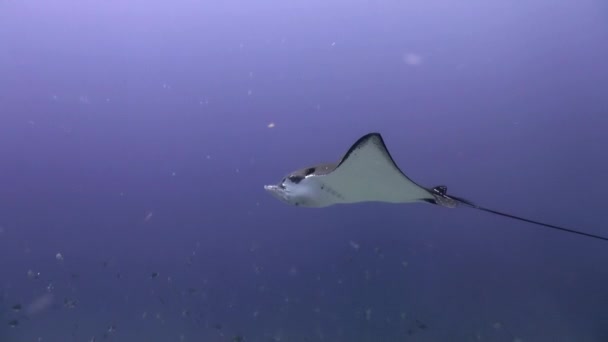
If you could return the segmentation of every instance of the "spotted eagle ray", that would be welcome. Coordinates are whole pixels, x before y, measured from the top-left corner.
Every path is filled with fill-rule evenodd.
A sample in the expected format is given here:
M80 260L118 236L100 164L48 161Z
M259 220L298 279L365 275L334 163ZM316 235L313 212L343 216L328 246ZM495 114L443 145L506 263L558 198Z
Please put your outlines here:
M461 206L467 207L540 226L608 241L608 237L605 237L541 222L525 218L483 207L462 198L447 194L447 187L442 185L430 189L419 185L410 179L397 165L390 154L381 135L377 133L370 133L357 140L338 163L332 163L322 164L298 170L288 175L277 185L264 185L265 189L277 198L291 205L309 207L325 207L337 204L346 204L364 202L408 203L428 203L450 208Z

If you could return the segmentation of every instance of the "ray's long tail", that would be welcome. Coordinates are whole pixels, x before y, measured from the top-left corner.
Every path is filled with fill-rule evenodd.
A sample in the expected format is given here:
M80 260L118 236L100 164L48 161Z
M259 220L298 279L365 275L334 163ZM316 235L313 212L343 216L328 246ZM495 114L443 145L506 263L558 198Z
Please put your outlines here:
M593 234L577 230L554 225L533 220L502 212L480 206L472 202L455 196L447 195L447 186L438 186L428 191L430 191L434 196L436 200L429 202L439 205L452 208L462 205L497 215L525 222L544 227L575 234L601 240L608 241L608 237Z

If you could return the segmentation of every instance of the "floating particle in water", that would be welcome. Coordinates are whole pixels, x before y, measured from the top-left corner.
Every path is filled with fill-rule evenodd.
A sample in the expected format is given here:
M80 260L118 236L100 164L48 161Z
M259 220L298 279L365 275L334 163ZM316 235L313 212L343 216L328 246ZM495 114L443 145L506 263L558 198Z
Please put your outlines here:
M403 56L403 62L408 65L414 67L419 66L422 62L422 56L418 54L412 53L404 53Z
M64 300L64 307L68 309L73 309L75 308L77 304L77 300L66 298Z
M293 277L297 276L298 272L296 267L294 266L292 266L289 271L288 274Z
M39 314L45 311L51 307L54 299L53 295L49 293L46 293L36 298L30 303L25 307L25 314L29 316Z
M144 311L142 314L141 318L144 319L146 319L148 314L147 311Z
M8 325L12 328L14 328L18 326L19 325L19 321L17 320L12 320L8 322Z
M148 211L146 214L145 218L144 216L144 222L148 222L153 216L153 212L151 211Z
M258 317L259 315L259 310L258 312L257 310L253 312L253 317L254 319Z
M494 329L498 329L502 328L502 324L500 322L496 322L492 324L492 325Z
M221 330L222 329L222 325L218 323L217 323L213 325L213 328L217 330Z
M150 277L153 279L158 277L159 275L159 273L157 272L153 272Z
M261 273L262 268L254 264L253 267L254 272L257 276L258 275Z
M421 329L424 330L428 329L427 328L427 325L419 320L415 320L416 326Z
M372 320L371 319L372 312L371 308L367 308L365 311L365 319L368 321Z
M114 325L110 325L108 328L107 333L111 334L112 333L116 332L116 326Z
M185 309L183 310L182 311L182 317L186 318L190 317L190 311L186 309Z
M382 251L379 247L375 247L377 248L374 248L374 251L376 255L380 258L384 258L384 255Z
M40 275L41 275L40 272L35 272L31 270L28 270L27 275L29 279L39 279Z
M5 231L4 227L0 226L0 234L3 234Z
M22 310L22 306L21 304L17 304L13 306L12 305L12 310L16 312L18 312Z
M352 248L357 251L359 250L360 246L357 242L350 240L349 243Z
M250 96L252 95L252 91L250 88L247 92L247 95Z
M273 122L269 122L271 123L268 123L267 127L270 128L274 128L275 127L275 123Z
M232 341L235 342L242 342L244 341L244 337L241 335L236 335L233 339Z
M524 342L523 339L519 338L515 338L514 337L513 342Z
M402 266L405 268L407 268L408 264L408 262L404 260L404 261L401 262Z
M57 253L55 256L56 260L61 261L65 260L64 259L63 255L61 253Z

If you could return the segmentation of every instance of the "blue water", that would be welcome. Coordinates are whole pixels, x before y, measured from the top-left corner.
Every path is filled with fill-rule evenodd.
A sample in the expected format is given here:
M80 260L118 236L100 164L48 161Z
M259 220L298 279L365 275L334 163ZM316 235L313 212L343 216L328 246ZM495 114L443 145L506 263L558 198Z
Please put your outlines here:
M396 162L412 179L425 186L448 185L449 192L497 210L607 236L606 216L608 123L608 5L602 0L455 1L441 0L260 1L230 0L124 1L102 0L3 0L0 9L0 342L130 341L302 341L363 342L428 341L591 342L608 340L608 244L467 209L447 209L424 204L398 205L372 203L314 209L289 206L264 193L263 184L274 184L294 169L338 160L361 135L374 131L381 132Z

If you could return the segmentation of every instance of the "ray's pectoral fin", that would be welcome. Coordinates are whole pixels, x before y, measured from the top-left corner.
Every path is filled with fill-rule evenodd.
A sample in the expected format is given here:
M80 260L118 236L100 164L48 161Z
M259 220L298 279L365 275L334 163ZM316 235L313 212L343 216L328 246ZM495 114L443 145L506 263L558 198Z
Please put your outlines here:
M335 170L324 177L323 182L342 195L345 203L373 201L396 203L403 203L430 200L434 198L430 191L420 186L407 177L398 167L391 156L380 134L376 133L371 133L359 139L348 151L341 160Z

